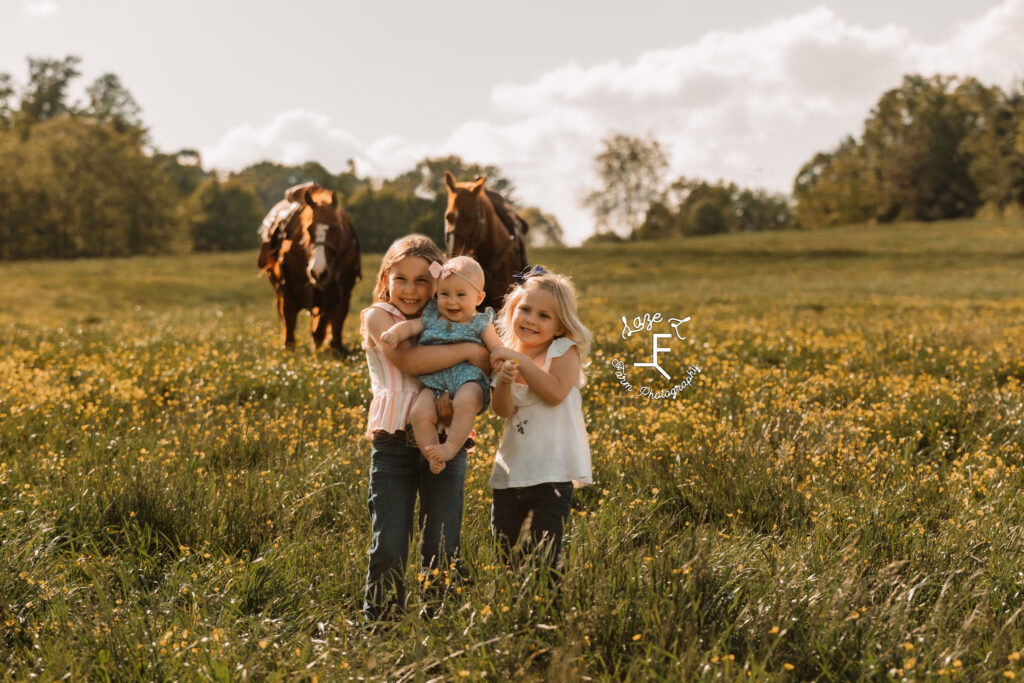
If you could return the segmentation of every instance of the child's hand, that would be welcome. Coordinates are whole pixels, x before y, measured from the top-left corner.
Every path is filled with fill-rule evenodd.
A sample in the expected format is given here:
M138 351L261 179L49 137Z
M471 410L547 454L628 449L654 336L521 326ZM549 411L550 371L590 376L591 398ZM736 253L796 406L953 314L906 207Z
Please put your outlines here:
M389 347L393 348L397 347L399 341L398 336L395 332L387 331L380 336L381 343Z
M454 456L450 456L446 457L429 453L427 457L430 467L431 472L434 474L438 474L446 468L446 462Z
M490 353L490 361L492 366L496 365L501 361L518 360L518 354L511 349L505 346L497 346Z
M497 382L513 383L519 374L517 360L506 360L501 362L498 371Z

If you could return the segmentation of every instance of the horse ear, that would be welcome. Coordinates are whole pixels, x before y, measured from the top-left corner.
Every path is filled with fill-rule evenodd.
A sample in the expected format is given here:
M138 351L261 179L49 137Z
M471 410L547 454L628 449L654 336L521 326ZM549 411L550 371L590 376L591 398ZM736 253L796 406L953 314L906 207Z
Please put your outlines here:
M337 192L333 191L332 192L332 196L331 207L332 207L336 208L338 205L338 201Z
M305 203L311 207L315 207L315 203L312 197L310 190L306 189L303 196Z
M471 189L474 193L479 193L482 188L483 188L486 181L486 176L479 176L474 182Z
M451 192L456 192L456 182L454 177L451 172L446 170L444 175L446 184Z

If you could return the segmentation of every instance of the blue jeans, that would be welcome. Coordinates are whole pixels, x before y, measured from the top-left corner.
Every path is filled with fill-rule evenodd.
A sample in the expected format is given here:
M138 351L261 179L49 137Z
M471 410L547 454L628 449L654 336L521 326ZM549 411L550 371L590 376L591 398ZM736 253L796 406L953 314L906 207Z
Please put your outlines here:
M404 575L413 531L415 503L419 496L420 562L423 569L444 568L458 556L467 462L466 451L461 449L438 475L430 473L429 464L416 447L408 446L404 436L378 433L374 438L371 460L368 501L372 530L363 606L364 613L371 619L386 617L391 610L401 611L405 605Z
M491 516L492 528L501 551L507 559L522 552L537 552L543 562L553 569L558 568L565 524L569 519L573 494L572 482L558 482L518 488L494 489ZM530 522L530 538L520 538L523 527L528 518Z

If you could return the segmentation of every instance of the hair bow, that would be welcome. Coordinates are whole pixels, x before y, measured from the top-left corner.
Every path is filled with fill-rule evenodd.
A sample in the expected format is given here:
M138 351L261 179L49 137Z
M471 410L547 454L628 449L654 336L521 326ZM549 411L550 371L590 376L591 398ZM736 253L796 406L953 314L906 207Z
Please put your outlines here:
M429 267L429 271L432 277L438 280L454 275L461 278L469 284L475 289L482 291L478 285L470 280L456 269L456 264L452 263L441 264L434 260Z
M531 268L520 273L513 274L513 280L520 285L524 284L530 278L538 275L542 275L547 273L546 269L539 265L536 265Z
M436 261L432 261L429 267L429 271L432 277L436 279L440 279L446 277L455 272L454 264L448 263L443 265Z

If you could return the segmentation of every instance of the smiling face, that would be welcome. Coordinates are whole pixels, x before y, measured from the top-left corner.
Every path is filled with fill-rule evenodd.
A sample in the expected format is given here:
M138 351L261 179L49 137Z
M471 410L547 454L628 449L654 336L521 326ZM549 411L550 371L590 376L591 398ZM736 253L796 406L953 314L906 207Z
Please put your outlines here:
M389 302L400 310L406 317L413 318L418 317L433 294L434 280L429 271L429 263L426 259L416 256L407 256L391 266L388 272L388 284Z
M452 273L441 280L438 287L437 300L439 315L450 322L465 323L471 321L476 312L476 306L480 304L484 297L484 293L474 286L464 277L458 274Z
M522 293L513 310L511 320L511 330L519 343L521 351L526 352L532 349L547 346L554 338L565 334L565 330L556 313L554 299L550 293L539 288L529 288Z

